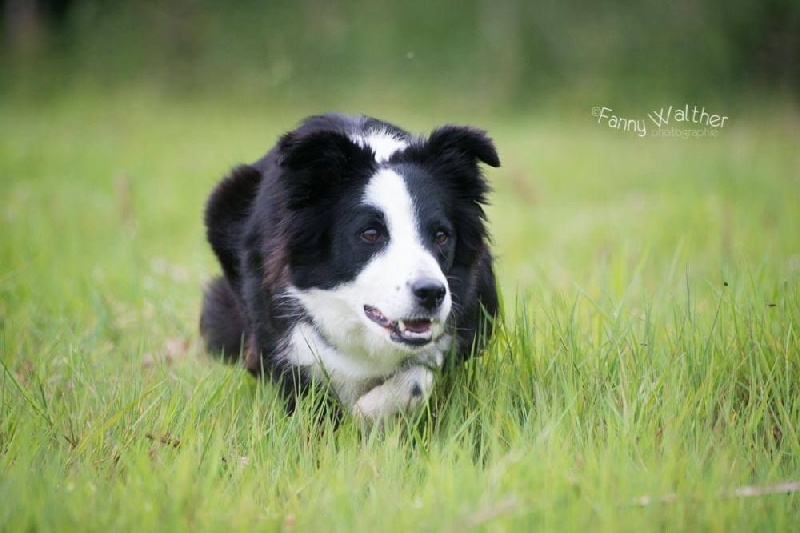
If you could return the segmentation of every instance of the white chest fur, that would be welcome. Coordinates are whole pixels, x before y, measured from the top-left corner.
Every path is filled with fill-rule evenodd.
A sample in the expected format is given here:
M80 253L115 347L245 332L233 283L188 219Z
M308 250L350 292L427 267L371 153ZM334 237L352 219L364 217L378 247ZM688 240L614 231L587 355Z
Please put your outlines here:
M414 411L426 403L432 392L434 371L442 366L444 356L451 344L451 336L446 334L432 344L430 348L409 356L394 351L383 354L343 353L324 339L313 325L304 322L296 324L292 330L284 356L292 365L307 368L314 380L329 386L344 407L358 416L372 421L399 413Z

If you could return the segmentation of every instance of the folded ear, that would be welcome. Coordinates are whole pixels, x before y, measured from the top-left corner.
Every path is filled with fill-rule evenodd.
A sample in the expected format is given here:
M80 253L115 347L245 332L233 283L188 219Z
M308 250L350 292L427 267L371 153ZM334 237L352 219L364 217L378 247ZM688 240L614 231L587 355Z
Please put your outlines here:
M334 131L319 131L303 135L295 132L287 134L280 140L278 145L280 154L279 165L290 172L281 175L286 179L286 185L289 192L289 207L294 209L304 207L328 195L332 187L354 173L371 168L374 164L374 155L369 148L359 145L343 133Z
M448 125L438 128L432 132L427 141L426 145L429 153L443 159L459 159L470 158L474 161L480 161L492 167L500 167L500 161L493 142L484 131L468 127Z
M243 165L234 169L232 173L218 184L212 192L207 202L204 217L207 230L207 238L222 267L224 274L233 287L237 287L240 277L239 253L243 232L243 228L255 199L261 179L261 173L250 165Z

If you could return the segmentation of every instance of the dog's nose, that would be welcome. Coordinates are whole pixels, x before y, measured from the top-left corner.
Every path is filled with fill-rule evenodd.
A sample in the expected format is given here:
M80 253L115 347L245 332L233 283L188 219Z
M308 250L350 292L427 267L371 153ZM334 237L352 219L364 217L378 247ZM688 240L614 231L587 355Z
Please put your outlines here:
M438 280L430 278L422 278L412 283L411 290L417 300L418 304L429 311L432 311L442 303L446 294L446 287Z

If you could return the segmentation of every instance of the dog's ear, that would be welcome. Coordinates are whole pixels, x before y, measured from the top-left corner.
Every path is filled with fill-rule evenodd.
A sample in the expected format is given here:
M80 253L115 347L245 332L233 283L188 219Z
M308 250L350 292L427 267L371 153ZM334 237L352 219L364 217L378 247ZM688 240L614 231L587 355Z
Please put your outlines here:
M261 179L261 174L255 167L243 165L236 168L215 187L207 202L204 217L207 230L207 238L222 267L224 274L233 287L237 287L240 277L239 253L244 226L256 196Z
M332 187L340 183L354 172L371 167L374 163L374 155L371 150L356 143L343 133L334 131L317 131L309 134L288 133L279 142L279 165L290 172L281 175L287 179L286 185L290 193L289 207L293 209L305 207L328 195Z
M438 158L448 160L461 160L470 159L474 162L479 161L493 167L500 167L500 161L494 144L484 131L468 127L447 125L434 130L428 139L426 145L428 153Z
M447 125L434 130L428 138L397 155L397 160L406 160L429 165L433 170L433 175L449 188L462 203L479 207L486 202L489 187L479 168L479 162L494 167L500 167L499 157L492 141L484 131L465 126ZM483 212L479 211L479 216L483 219Z
M430 164L434 170L434 174L449 188L460 201L460 205L473 206L478 210L469 219L476 220L475 215L482 219L484 214L480 206L486 203L486 197L490 189L478 166L481 162L494 167L500 167L500 161L493 142L483 131L469 127L447 125L434 130L425 142L407 151L402 157L409 157Z

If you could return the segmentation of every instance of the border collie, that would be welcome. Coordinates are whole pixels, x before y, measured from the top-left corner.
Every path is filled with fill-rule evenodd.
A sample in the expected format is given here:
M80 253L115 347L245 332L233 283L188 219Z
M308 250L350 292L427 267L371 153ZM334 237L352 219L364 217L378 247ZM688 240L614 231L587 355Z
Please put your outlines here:
M295 397L316 383L324 384L340 406L366 422L416 411L432 394L435 372L447 361L462 362L483 346L499 308L484 211L489 189L478 164L501 165L492 141L481 131L469 127L443 126L420 138L388 123L370 117L329 114L310 117L279 139L278 144L256 163L237 167L213 189L205 210L207 237L224 274L210 283L205 293L200 325L207 349L232 361L241 358L251 374L269 376L280 384L291 412Z

